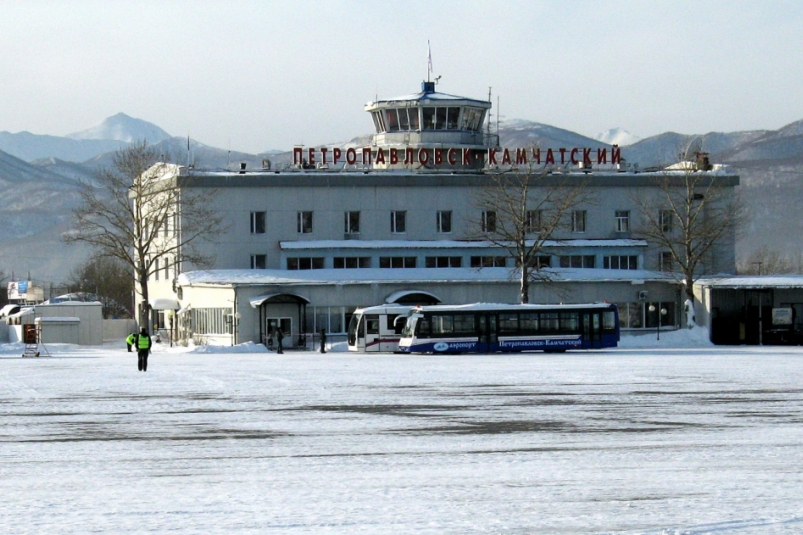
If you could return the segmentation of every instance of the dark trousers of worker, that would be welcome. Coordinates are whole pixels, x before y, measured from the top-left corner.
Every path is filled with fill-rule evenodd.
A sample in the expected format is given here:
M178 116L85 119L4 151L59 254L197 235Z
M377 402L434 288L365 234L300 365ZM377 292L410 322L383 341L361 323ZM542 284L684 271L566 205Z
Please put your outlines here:
M147 349L139 349L138 352L138 371L147 371L147 367L149 350Z

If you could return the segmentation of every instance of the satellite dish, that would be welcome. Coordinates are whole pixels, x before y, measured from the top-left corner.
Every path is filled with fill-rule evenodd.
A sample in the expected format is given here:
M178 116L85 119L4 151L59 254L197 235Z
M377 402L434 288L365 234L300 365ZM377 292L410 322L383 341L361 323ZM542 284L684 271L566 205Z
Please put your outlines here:
M689 143L685 151L682 156L684 161L696 161L698 153L702 152L702 145L703 141L700 136L695 136Z

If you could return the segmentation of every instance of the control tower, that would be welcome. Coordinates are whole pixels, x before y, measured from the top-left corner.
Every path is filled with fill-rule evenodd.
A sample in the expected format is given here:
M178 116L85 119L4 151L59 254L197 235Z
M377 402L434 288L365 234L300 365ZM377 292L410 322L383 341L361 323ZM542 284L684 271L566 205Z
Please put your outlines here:
M488 112L492 106L490 102L435 92L435 82L424 81L420 93L368 103L365 108L372 116L376 131L371 144L374 169L454 172L461 171L481 170L485 166L484 157L488 149L498 147L498 136L483 131ZM394 164L382 154L377 162L376 156L380 150L387 152L391 150L400 157ZM438 157L444 160L436 165Z

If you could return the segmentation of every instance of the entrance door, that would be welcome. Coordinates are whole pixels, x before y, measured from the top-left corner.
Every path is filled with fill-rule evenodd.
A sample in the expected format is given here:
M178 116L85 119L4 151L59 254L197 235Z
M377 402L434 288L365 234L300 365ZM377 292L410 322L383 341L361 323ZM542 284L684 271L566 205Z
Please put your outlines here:
M277 347L278 343L276 337L277 328L281 328L283 335L283 347L292 347L296 344L293 344L292 319L289 317L274 317L266 319L266 325L267 347L271 349Z
M582 334L586 347L593 348L597 348L601 347L601 312L584 312L582 315Z
M378 315L367 315L364 317L365 333L365 352L380 352L380 319Z
M478 317L478 352L485 352L496 351L498 342L497 320L497 316L493 314L480 314Z

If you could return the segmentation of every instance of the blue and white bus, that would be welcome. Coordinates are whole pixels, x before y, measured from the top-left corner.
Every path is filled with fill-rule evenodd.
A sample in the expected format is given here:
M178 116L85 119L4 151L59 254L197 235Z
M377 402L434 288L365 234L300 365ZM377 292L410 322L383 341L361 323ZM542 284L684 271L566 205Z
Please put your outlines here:
M539 350L551 352L572 349L596 349L616 347L620 337L617 305L607 304L532 305L492 304L479 303L466 305L439 305L415 307L410 310L398 346L399 352L410 353L518 352Z

